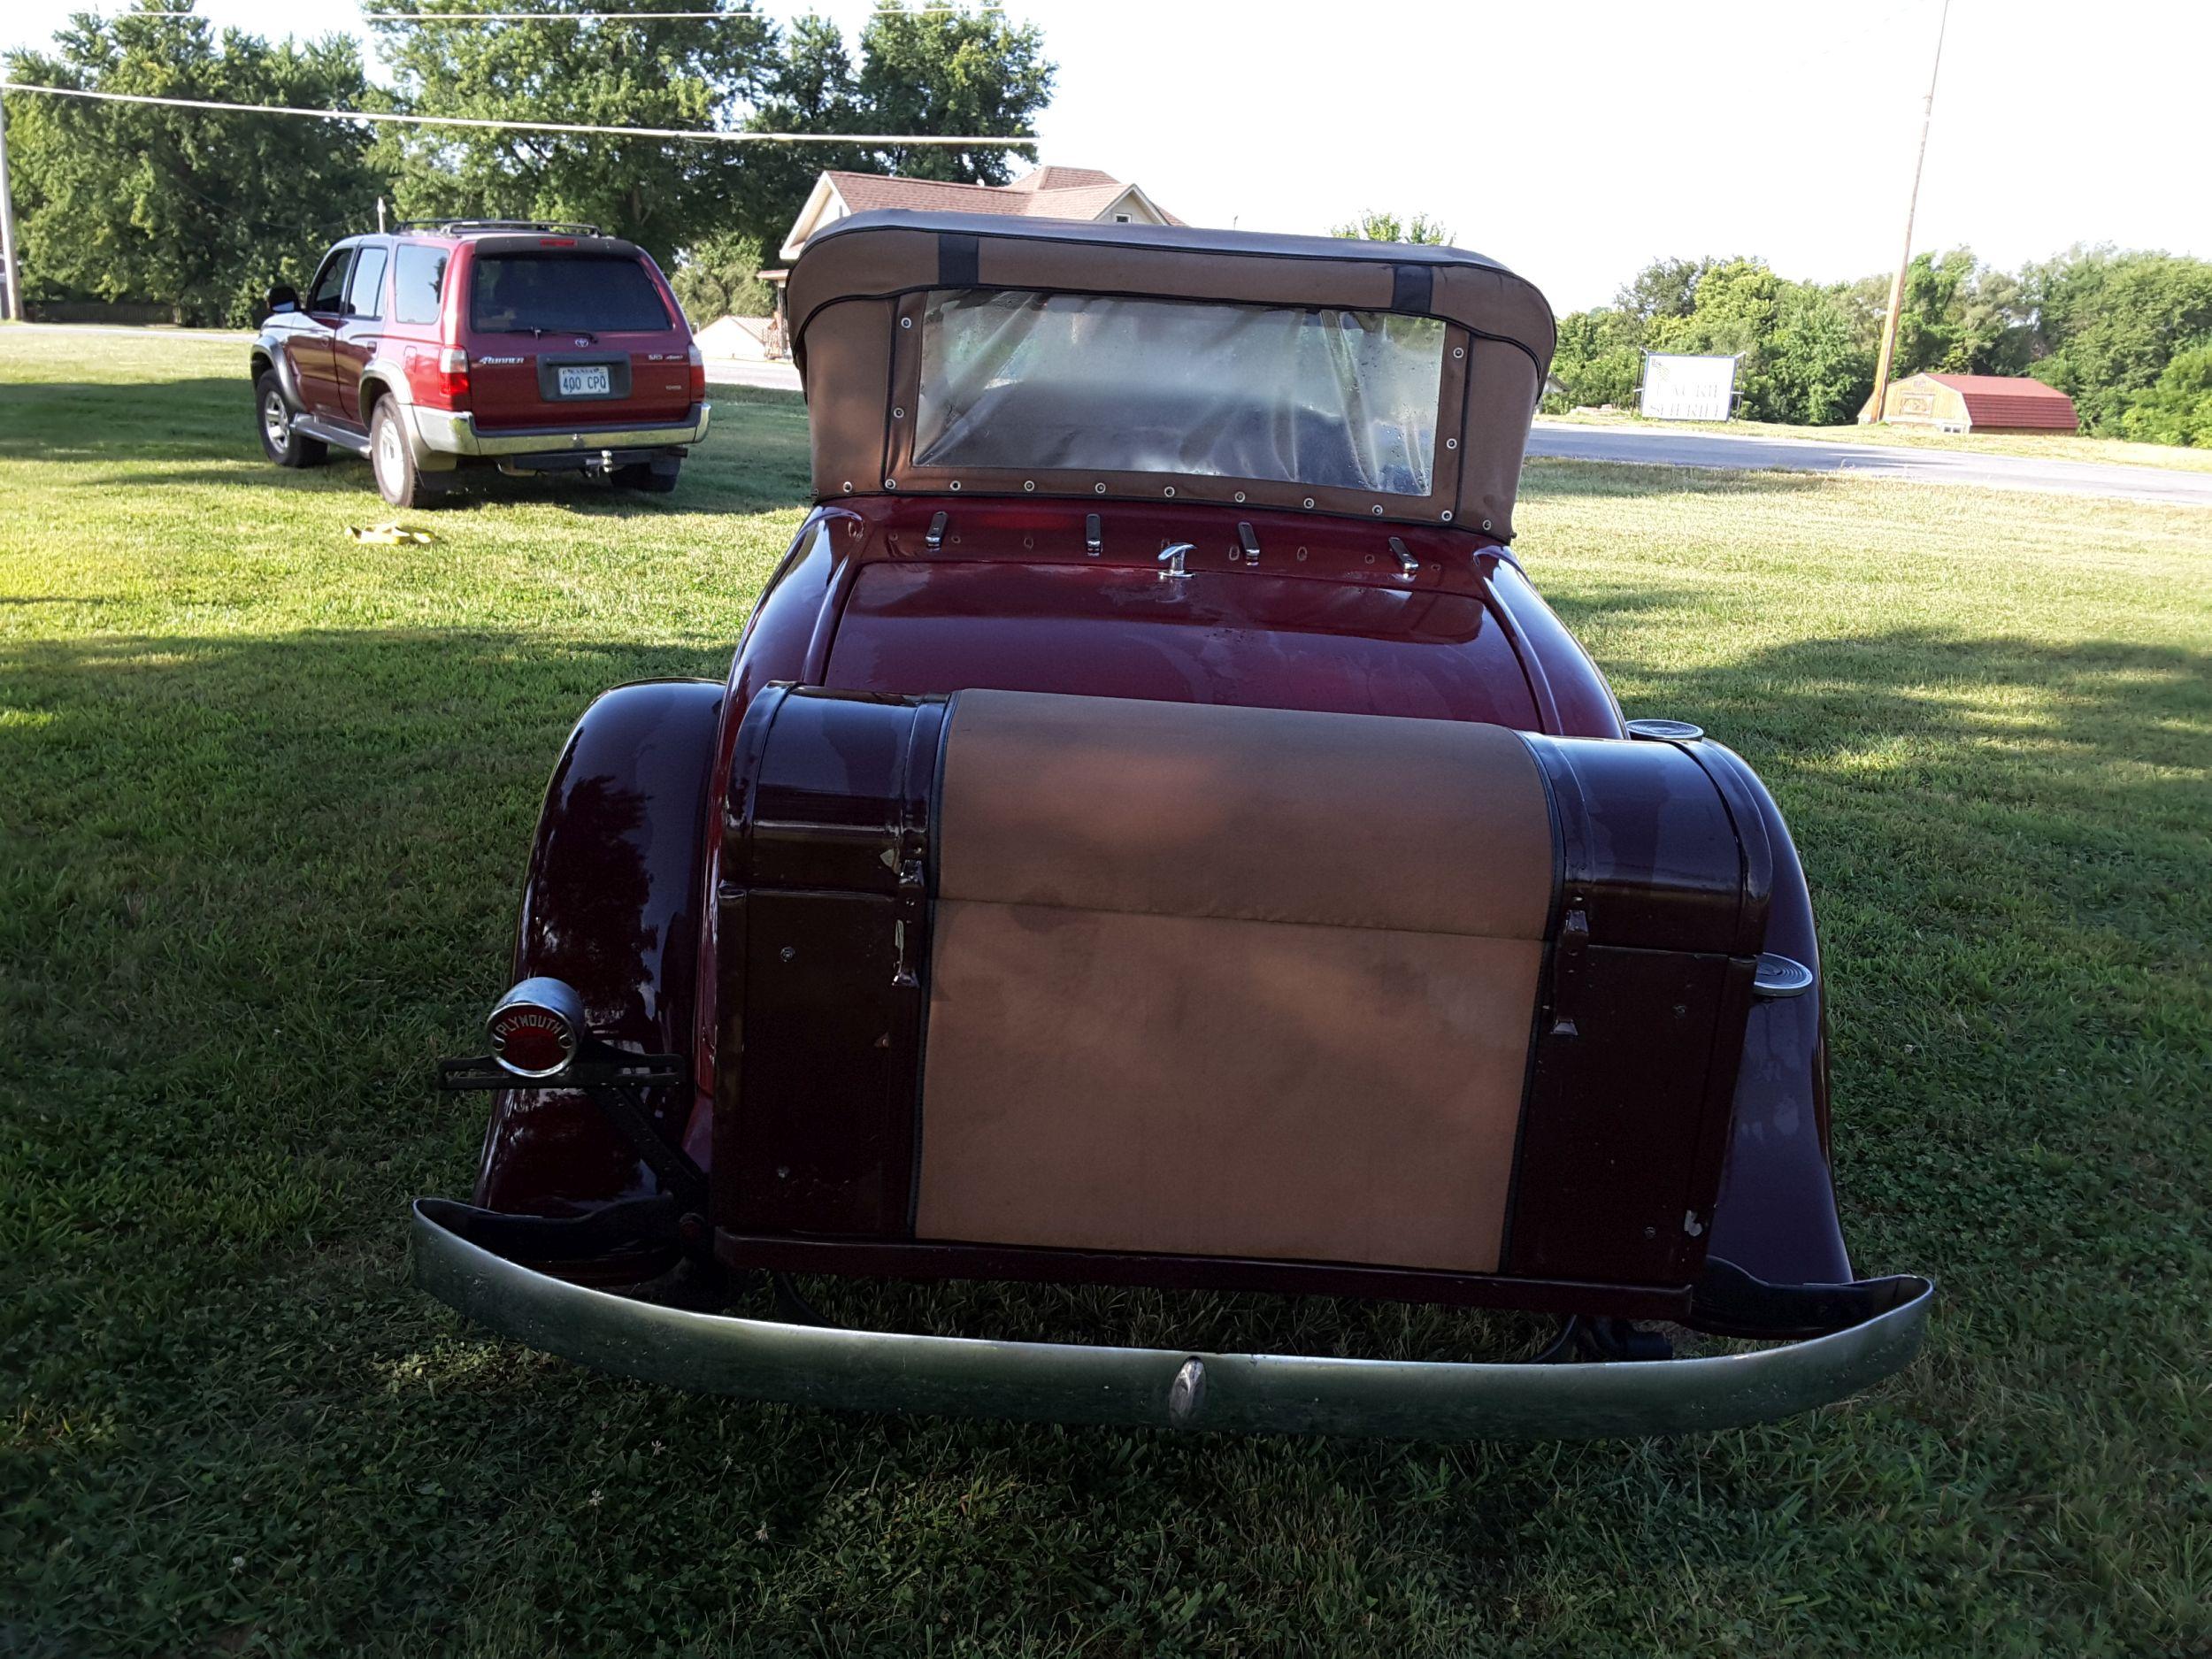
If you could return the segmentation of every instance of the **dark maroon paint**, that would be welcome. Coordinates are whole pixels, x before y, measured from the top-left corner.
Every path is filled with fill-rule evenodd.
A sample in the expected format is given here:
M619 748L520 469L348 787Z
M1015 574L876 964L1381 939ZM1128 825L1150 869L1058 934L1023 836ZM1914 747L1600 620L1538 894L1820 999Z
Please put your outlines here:
M1101 553L1087 552L1082 504L871 498L813 512L757 606L724 688L626 687L588 710L555 776L528 888L518 971L570 978L615 1039L694 1056L692 1098L655 1104L701 1164L733 1164L724 1178L750 1218L719 1236L726 1261L892 1273L947 1270L895 1247L903 1144L879 1134L816 1148L815 1186L786 1200L771 1161L733 1133L734 1106L758 1088L785 1089L803 1061L842 1069L851 1088L882 1090L909 1015L893 999L839 1012L809 979L803 943L835 941L835 904L896 905L895 885L826 897L799 849L763 830L780 809L730 791L754 773L738 751L763 736L747 713L772 685L799 684L915 695L975 686L1484 720L1551 736L1616 740L1573 746L1573 780L1608 827L1578 873L1593 938L1584 995L1657 995L1671 974L1717 1007L1742 1010L1757 942L1818 968L1805 881L1778 813L1758 780L1724 749L1626 743L1610 689L1502 546L1475 534L1207 507L1102 506ZM1694 1136L1630 1133L1609 1168L1565 1169L1589 1128L1555 1122L1557 1146L1527 1148L1549 1171L1517 1186L1516 1223L1536 1245L1507 1261L1507 1271L1610 1287L1672 1286L1705 1250L1777 1282L1837 1282L1847 1277L1825 1153L1825 1066L1818 986L1805 997L1749 1003L1729 1133L1698 1081L1735 1069L1711 1033L1623 1044L1605 1078L1556 1079L1562 1100L1594 1087L1652 1117L1709 1125ZM652 1179L578 1094L503 1095L488 1141L479 1202L495 1208L562 1210L647 1190ZM1601 810L1616 771L1646 766L1657 749L1680 780L1669 803L1720 799L1740 855L1673 810ZM758 1018L810 1036L730 1065L723 999L695 990L740 981L762 987ZM833 783L874 806L870 833L895 833L912 793L888 749ZM1615 1201L1658 1158L1676 1164L1686 1213L1665 1216ZM1659 930L1701 943L1658 968L1640 959ZM1185 582L1159 577L1162 546L1194 542ZM990 1271L1005 1278L1055 1274L1002 1251ZM1133 1282L1228 1282L1185 1264ZM879 1240L810 1250L797 1229ZM769 778L766 794L808 800L806 779ZM1421 565L1408 582L1386 544L1394 533ZM571 918L567 882L608 915ZM1257 565L1240 554L1240 521L1255 528ZM642 895L628 920L614 915L620 892ZM941 547L926 545L935 512L949 516Z

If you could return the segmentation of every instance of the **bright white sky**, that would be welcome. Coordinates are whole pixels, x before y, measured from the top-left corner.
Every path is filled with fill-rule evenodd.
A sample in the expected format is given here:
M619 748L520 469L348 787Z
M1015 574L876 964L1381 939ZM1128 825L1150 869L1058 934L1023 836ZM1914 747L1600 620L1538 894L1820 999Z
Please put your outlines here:
M1472 0L1009 0L1012 14L1039 21L1061 75L1041 127L1043 159L1132 178L1169 210L1194 223L1318 233L1370 206L1438 216L1462 244L1502 259L1539 282L1562 312L1600 303L1650 257L1751 253L1793 277L1837 280L1890 269L1895 261L1939 0L1799 4L1792 0L1598 0L1571 5ZM1916 249L1966 244L2007 267L2087 241L2212 256L2212 154L2205 137L2212 6L2202 0L1954 0L1915 240ZM352 0L202 0L211 19L271 35L342 27L359 14ZM39 44L85 0L8 0L0 14L0 46ZM829 0L821 7L855 33L872 0ZM780 18L814 8L762 0Z

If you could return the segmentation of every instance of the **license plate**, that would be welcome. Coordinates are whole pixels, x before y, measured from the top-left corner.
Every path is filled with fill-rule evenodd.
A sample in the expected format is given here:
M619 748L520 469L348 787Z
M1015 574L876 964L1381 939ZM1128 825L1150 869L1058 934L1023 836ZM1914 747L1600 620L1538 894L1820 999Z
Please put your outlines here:
M562 396L607 396L611 390L610 370L605 366L562 367L557 370L557 392Z

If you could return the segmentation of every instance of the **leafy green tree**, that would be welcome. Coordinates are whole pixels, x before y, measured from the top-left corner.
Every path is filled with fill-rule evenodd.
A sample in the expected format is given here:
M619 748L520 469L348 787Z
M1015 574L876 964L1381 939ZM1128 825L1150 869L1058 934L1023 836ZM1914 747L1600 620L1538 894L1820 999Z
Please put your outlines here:
M405 105L419 113L683 130L1024 136L1050 95L1054 72L1035 25L1012 25L1002 12L887 4L863 26L857 68L833 22L803 16L786 33L741 0L700 0L717 19L625 18L577 22L378 25ZM751 237L767 252L780 247L819 170L842 166L946 179L1004 182L1018 147L743 143L434 128L391 130L380 140L379 159L395 173L396 194L409 214L515 215L589 220L634 239L664 258L701 249L715 238ZM548 14L666 11L665 0L534 0ZM518 0L447 0L457 13L514 11Z
M757 238L738 234L723 234L709 239L688 251L671 276L672 286L688 319L700 326L724 316L766 317L773 311L773 292L757 276L763 265L763 251Z
M444 0L457 22L376 24L404 107L416 114L703 131L735 125L738 109L770 87L779 58L773 23L726 0L672 9L656 0L538 0L528 8L549 14L683 9L719 11L718 19L477 23L470 13L518 10L516 0ZM634 239L662 257L729 223L733 206L742 214L746 169L737 147L680 140L438 127L388 127L379 135L375 158L393 174L395 195L405 217L526 217L588 221Z
M1847 286L1827 288L1804 283L1787 283L1781 288L1772 333L1761 343L1759 359L1765 377L1766 416L1809 425L1835 425L1852 421L1870 393L1876 363L1876 350L1860 337L1849 303Z
M2212 262L2163 253L2077 248L2022 273L2024 303L2033 309L2039 359L2030 372L2070 395L2089 431L2124 434L2126 409L2157 385L2173 357L2212 334Z
M1612 307L1644 323L1659 317L1688 317L1694 310L1698 285L1708 273L1728 261L1708 257L1697 259L1660 258L1651 262L1617 293Z
M1442 245L1450 243L1452 232L1425 213L1414 212L1402 220L1394 212L1368 210L1355 221L1333 227L1330 234L1340 239L1365 240L1417 245Z
M2138 441L2212 449L2212 339L2173 355L2153 388L2131 403L2121 418L2121 434Z
M7 101L11 158L27 293L169 303L184 324L243 324L257 319L272 281L303 283L332 239L373 223L378 179L365 161L366 131L348 123L303 124L299 118L204 111L17 95ZM203 18L150 16L143 9L106 19L81 12L58 32L51 52L10 52L6 74L19 82L230 102L323 108L367 108L370 96L355 45L341 36L276 45L234 29L218 35ZM147 0L159 9L178 9L178 0Z
M1747 419L1770 420L1792 419L1780 400L1763 348L1775 329L1786 285L1763 262L1739 258L1714 264L1697 282L1694 305L1688 316L1659 316L1651 319L1645 328L1645 346L1653 351L1734 356L1739 358L1736 377L1739 412Z
M1921 373L2019 374L2025 371L2034 337L2018 277L1982 265L1969 248L1918 254L1909 262L1901 303L1893 374L1898 378ZM1851 288L1869 342L1877 344L1887 303L1888 280L1878 276L1863 279Z
M879 7L861 33L862 63L855 82L856 119L875 133L1010 137L1033 134L1033 119L1049 101L1056 70L1045 57L1041 35L1034 24L1012 25L1000 11L969 12L924 0L914 11L897 4ZM875 152L879 168L910 177L995 184L1010 181L1012 158L1008 147L893 146ZM1033 146L1018 152L1033 160Z
M1557 342L1551 375L1563 389L1548 399L1548 413L1578 406L1630 403L1640 381L1643 362L1640 324L1633 315L1617 309L1601 307L1563 316L1557 320Z

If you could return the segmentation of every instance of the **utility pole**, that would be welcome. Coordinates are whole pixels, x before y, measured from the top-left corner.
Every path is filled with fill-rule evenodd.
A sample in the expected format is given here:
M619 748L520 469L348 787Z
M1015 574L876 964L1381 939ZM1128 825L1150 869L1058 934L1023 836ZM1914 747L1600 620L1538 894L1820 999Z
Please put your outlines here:
M9 321L25 321L6 152L4 97L0 96L0 283L4 283L4 310L0 311Z
M1903 250L1892 287L1879 350L1870 412L1862 415L1862 424L1878 422L1883 415L1901 316L1903 290L1912 253L1913 224L1923 170L1950 0L1944 0L1930 81L1924 104L1924 118L1908 210Z

